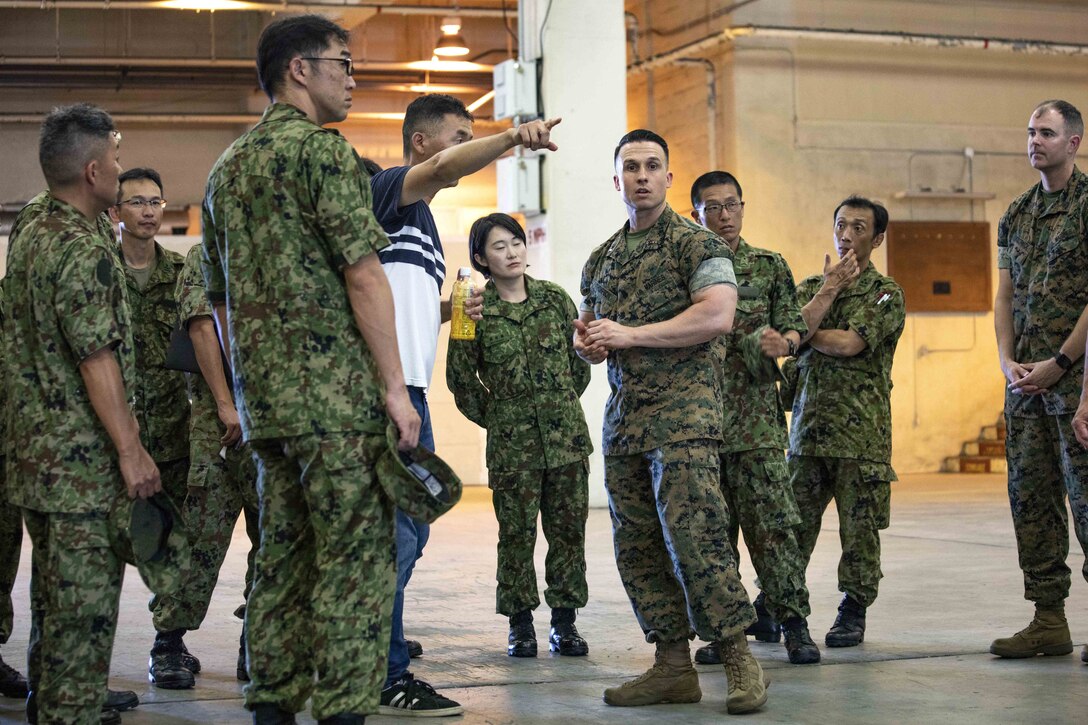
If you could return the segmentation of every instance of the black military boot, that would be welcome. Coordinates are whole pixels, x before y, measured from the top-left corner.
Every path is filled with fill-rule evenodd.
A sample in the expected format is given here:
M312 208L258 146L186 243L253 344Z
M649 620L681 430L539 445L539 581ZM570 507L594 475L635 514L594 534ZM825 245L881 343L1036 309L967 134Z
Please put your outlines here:
M583 656L588 654L588 645L578 632L575 625L576 613L573 608L556 608L552 610L551 623L551 629L549 639L549 648L551 652L557 652L563 656Z
M839 613L832 627L826 635L825 642L828 647L847 647L856 646L864 641L866 614L866 608L859 603L847 593L839 606Z
M274 704L268 703L261 703L256 705L252 709L252 719L254 725L296 725L296 720L294 714L288 711L281 709Z
M507 652L510 657L537 657L537 645L533 623L532 611L527 609L517 613L509 618L510 627L509 631Z
M798 617L793 617L783 622L782 626L785 642L785 648L788 654L789 661L794 664L807 664L818 663L822 655L812 639L805 619Z
M26 721L30 725L37 725L38 721L38 711L35 692L31 689L27 695L25 715ZM104 706L100 715L100 725L119 725L122 721L120 713L116 710Z
M155 641L150 653L149 666L149 681L157 687L165 689L188 689L195 686L195 678L192 671L184 665L182 636L185 630L173 630L173 631L157 633Z
M0 695L11 698L25 699L28 695L28 686L27 681L21 673L9 665L0 658Z
M765 594L761 591L753 603L758 620L745 630L745 634L754 637L757 641L769 643L778 643L781 639L780 626L774 619L765 606Z
M131 710L137 707L140 703L139 699L136 693L132 691L123 691L107 690L107 697L103 709L111 709L120 712Z
M419 641L407 639L409 640L406 640L408 653L411 660L421 657L423 654L423 647Z

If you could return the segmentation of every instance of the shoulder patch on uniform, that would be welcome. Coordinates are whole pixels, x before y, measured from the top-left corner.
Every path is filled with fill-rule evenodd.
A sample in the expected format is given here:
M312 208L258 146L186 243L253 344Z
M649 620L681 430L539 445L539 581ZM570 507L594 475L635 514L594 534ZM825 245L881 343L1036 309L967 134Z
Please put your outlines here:
M113 279L113 273L114 265L108 257L104 256L100 260L96 268L96 276L99 282L104 285L110 285Z

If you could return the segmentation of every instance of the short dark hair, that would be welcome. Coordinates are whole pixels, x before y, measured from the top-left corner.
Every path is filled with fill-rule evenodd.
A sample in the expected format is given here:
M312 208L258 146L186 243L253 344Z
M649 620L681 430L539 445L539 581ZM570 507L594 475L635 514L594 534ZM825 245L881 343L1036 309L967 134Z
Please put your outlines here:
M334 22L316 14L308 14L279 19L268 25L263 31L258 41L256 61L260 86L272 100L282 89L289 62L296 56L315 57L328 48L334 40L347 44L350 34Z
M624 135L619 141L614 152L614 162L617 159L621 149L626 145L636 142L652 142L657 144L662 147L667 164L669 157L669 152L667 143L661 136L652 131L644 129L635 129Z
M1084 124L1082 115L1076 107L1066 101L1057 99L1051 99L1038 104L1032 115L1041 111L1049 110L1053 110L1061 116L1070 135L1083 136L1084 130Z
M413 134L420 131L427 132L433 132L434 127L442 122L446 115L452 114L472 122L474 118L460 99L447 94L434 93L421 96L412 101L407 107L402 127L402 134L403 152L405 159L409 158L412 148L411 141Z
M703 191L712 186L723 185L732 185L736 188L739 199L743 199L743 194L741 186L735 176L728 172L716 170L705 173L696 179L691 188L691 201L693 208L698 207L702 200L701 195Z
M872 212L874 220L874 237L885 232L887 228L889 220L889 215L887 209L882 205L867 198L856 195L851 195L842 201L836 208L833 215L833 220L837 219L838 213L843 207L867 209Z
M476 256L485 257L484 248L491 230L497 226L505 229L512 233L514 237L526 241L525 231L518 221L505 213L493 213L476 220L471 227L469 235L469 242L470 260L472 267L490 279L490 269L476 260Z
M164 194L163 185L159 173L153 169L141 167L130 169L122 173L118 179L118 204L121 201L122 187L125 182L140 180L149 180L156 184L159 190L160 196Z
M103 146L109 143L116 130L112 117L104 110L87 102L55 108L46 116L41 127L39 142L39 162L48 186L52 189L65 187L79 180L85 166L103 153Z
M372 177L379 173L383 170L381 166L371 159L367 157L360 156L358 160L360 165L367 174L368 176Z

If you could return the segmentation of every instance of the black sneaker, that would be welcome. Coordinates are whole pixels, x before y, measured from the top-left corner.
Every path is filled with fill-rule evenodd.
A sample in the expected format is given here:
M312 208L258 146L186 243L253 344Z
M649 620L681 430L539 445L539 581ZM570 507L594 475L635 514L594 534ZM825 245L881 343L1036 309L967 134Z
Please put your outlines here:
M423 654L423 648L420 642L413 640L406 640L407 645L407 649L410 659L415 659L421 657Z
M828 647L847 647L856 646L864 641L866 622L866 608L849 595L845 595L839 607L839 612L832 627L825 636L825 642Z
M782 629L785 640L785 648L788 654L789 661L793 664L809 664L818 663L821 658L821 654L811 637L807 625L807 621L799 617L794 617L785 621L782 625Z
M459 715L464 709L457 703L437 693L433 687L424 681L414 678L410 672L406 672L401 678L392 685L382 690L380 699L379 714L385 715L415 717L433 717Z
M27 681L23 675L0 658L0 695L10 698L26 699L28 695L28 685Z
M753 603L758 620L745 630L745 634L754 637L758 642L777 643L781 640L780 626L774 619L765 606L765 594L761 591Z
M193 675L201 673L201 664L198 658L190 653L185 644L182 640L181 645L182 658L181 659L182 663Z

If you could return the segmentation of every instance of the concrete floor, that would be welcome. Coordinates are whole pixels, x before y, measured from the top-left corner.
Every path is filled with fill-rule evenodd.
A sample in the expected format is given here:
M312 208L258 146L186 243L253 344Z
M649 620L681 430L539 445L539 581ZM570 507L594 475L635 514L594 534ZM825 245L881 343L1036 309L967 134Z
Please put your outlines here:
M856 649L824 649L822 636L833 620L838 600L834 572L839 552L835 513L830 510L808 574L814 611L809 624L825 658L819 666L789 666L782 645L752 644L773 681L766 709L746 719L760 722L853 723L1059 723L1088 722L1088 666L1079 661L1080 646L1088 637L1088 587L1079 573L1083 561L1078 543L1072 541L1073 592L1066 606L1077 648L1072 656L1001 662L987 653L990 640L1018 630L1030 620L1032 607L1023 599L1003 475L908 475L894 485L892 526L884 535L884 578L879 601L869 612L866 642ZM469 489L462 504L438 523L408 591L406 630L425 647L425 656L412 664L415 673L464 705L466 714L443 722L478 723L664 722L705 723L725 718L725 676L720 667L700 667L704 701L695 705L616 709L601 702L602 689L642 672L651 663L653 647L643 642L616 572L607 510L592 510L587 530L590 603L580 614L579 628L592 647L589 657L516 660L505 656L506 621L493 613L496 528L486 489ZM126 578L110 686L138 691L143 704L123 716L126 725L248 722L233 669L240 624L230 613L240 602L246 540L239 528L204 628L187 636L188 647L204 662L195 690L156 690L146 682L146 664L151 637L146 588L132 569ZM26 540L15 595L16 629L4 652L8 661L19 665L26 645L29 544ZM0 698L0 722L23 722L22 702ZM747 560L741 566L748 584L754 576ZM547 625L547 610L538 610L538 625ZM538 573L543 574L543 544L537 555ZM375 725L401 719L374 716Z

